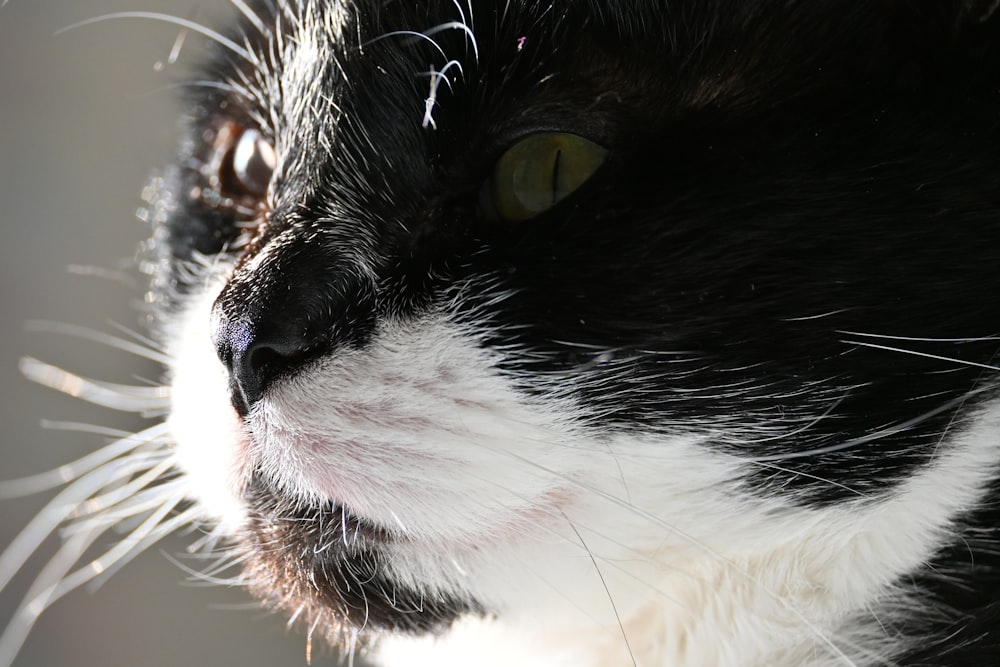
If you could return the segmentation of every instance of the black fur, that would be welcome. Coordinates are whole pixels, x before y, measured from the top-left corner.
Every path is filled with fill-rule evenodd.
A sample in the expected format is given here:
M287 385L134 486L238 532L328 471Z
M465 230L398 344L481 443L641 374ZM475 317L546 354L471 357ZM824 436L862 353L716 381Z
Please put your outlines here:
M363 347L379 318L417 315L463 294L463 310L453 313L506 351L503 369L529 394L576 397L591 412L594 430L607 433L643 427L698 432L737 426L741 437L716 446L761 458L756 492L789 494L815 506L885 491L930 460L944 435L963 426L971 410L997 395L1000 314L994 292L1000 256L1000 27L989 2L804 0L655 2L473 3L477 59L465 33L453 30L434 35L442 50L464 67L452 90L442 87L432 116L437 129L422 126L428 64L442 65L440 52L425 41L384 36L398 30L424 30L458 18L454 3L357 2L316 86L328 104L315 127L301 128L286 161L301 166L275 185L274 207L239 261L243 267L281 234L294 236L254 271L239 269L215 306L217 347L234 376L233 401L243 413L278 379L343 346ZM172 179L176 192L198 194L178 201L158 234L157 298L171 311L173 296L187 289L181 265L194 253L226 252L247 212L204 174L207 141L227 119L248 126L268 111L226 91L196 88L191 97L193 140ZM946 550L921 585L952 609L918 627L941 638L904 658L903 665L984 665L997 658L997 511L991 506L970 519L970 532ZM542 129L585 135L610 150L609 160L580 192L527 223L498 223L480 209L480 193L500 153L516 139ZM377 625L425 631L477 605L453 599L422 607L411 600L372 611ZM206 77L227 80L247 72L247 64L221 50ZM274 498L253 487L247 498L266 518ZM333 585L348 620L357 616L341 582ZM306 532L291 539L307 551L318 542ZM352 564L354 555L335 547L329 557ZM330 153L312 151L320 136L336 148ZM273 538L263 528L253 537L266 546ZM286 128L260 127L272 137Z
M248 498L256 513L248 527L248 556L244 568L251 582L251 590L265 602L300 618L306 626L337 645L350 637L350 629L357 629L365 636L374 636L383 631L425 633L443 630L462 615L484 613L477 605L450 595L411 590L387 577L384 572L385 562L380 550L382 545L395 539L390 533L368 524L337 506L305 507L289 503L258 474L248 490Z

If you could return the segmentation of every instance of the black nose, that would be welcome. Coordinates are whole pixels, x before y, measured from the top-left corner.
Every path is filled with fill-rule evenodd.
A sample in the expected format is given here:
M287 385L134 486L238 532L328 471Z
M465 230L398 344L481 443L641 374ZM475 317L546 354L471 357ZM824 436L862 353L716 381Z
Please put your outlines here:
M258 402L276 379L290 374L318 351L321 341L315 335L311 335L305 323L289 318L273 317L260 317L263 313L258 309L256 318L247 316L227 317L223 306L217 303L213 313L213 340L217 353L229 372L231 397L234 405L243 417L247 414L251 406Z
M245 416L252 405L261 399L274 380L291 370L297 361L302 359L309 350L308 342L291 331L280 331L247 318L231 319L221 316L217 307L212 336L216 351L229 373L229 389L233 403L240 414Z
M301 372L314 360L343 346L363 347L374 330L377 290L372 280L331 246L322 234L297 234L295 229L289 229L280 242L269 249L265 245L266 261L248 261L236 269L214 303L212 311L212 338L218 357L228 370L231 402L243 417L272 390L277 382Z

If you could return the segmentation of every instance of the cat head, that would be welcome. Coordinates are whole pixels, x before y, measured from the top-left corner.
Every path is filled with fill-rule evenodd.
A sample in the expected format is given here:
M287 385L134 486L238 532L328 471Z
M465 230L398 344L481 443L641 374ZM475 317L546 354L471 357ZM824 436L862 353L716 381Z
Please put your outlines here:
M943 438L990 392L999 319L988 295L996 269L997 28L988 3L688 2L438 3L300 3L247 10L189 94L189 137L177 162L149 190L157 226L147 254L159 332L169 348L173 437L191 498L236 542L254 592L336 639L342 630L438 631L465 614L564 614L608 619L665 595L650 583L795 538L826 512L890 495L932 461Z

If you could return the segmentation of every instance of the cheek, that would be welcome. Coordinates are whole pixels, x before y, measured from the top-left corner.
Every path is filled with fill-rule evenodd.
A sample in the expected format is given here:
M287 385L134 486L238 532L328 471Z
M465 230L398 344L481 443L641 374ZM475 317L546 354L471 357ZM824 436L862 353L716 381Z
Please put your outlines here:
M210 340L211 306L225 281L206 280L207 290L184 305L171 336L171 413L168 422L176 447L175 458L187 481L188 494L225 533L235 534L244 526L249 512L244 495L252 475L261 474L292 500L316 506L332 502L391 530L399 529L414 539L456 545L503 535L505 539L529 526L559 517L559 508L573 495L560 476L573 467L568 426L552 407L529 406L496 374L489 359L472 338L450 323L432 320L383 326L375 341L365 350L341 350L274 386L243 421L230 404L228 375Z
M570 450L567 430L553 416L524 403L492 369L485 353L457 328L445 322L429 321L384 326L372 344L363 351L344 351L327 357L288 381L279 383L252 412L249 422L263 469L284 492L307 500L334 501L374 522L389 527L403 527L411 538L454 541L509 528L509 521L551 505L553 489L563 482L553 468L567 468L563 459Z
M560 542L573 545L580 538L565 526L570 519L595 526L615 544L652 532L661 544L665 536L633 504L658 512L660 498L669 496L680 511L669 518L685 534L699 534L699 525L686 525L687 516L704 516L710 505L703 489L730 488L732 465L708 454L696 439L674 438L620 444L606 437L598 439L581 426L581 409L566 399L533 400L514 390L473 336L445 318L383 325L371 344L362 350L340 350L275 385L243 422L229 403L227 372L216 356L210 337L210 309L222 281L189 302L174 334L171 430L176 442L176 458L188 481L189 495L230 535L241 531L250 512L244 495L252 475L260 474L291 502L317 507L333 503L378 526L406 537L407 549L438 562L443 554L465 555L475 561L483 551L507 552L512 545ZM740 516L723 503L724 516ZM735 526L717 533L732 534Z

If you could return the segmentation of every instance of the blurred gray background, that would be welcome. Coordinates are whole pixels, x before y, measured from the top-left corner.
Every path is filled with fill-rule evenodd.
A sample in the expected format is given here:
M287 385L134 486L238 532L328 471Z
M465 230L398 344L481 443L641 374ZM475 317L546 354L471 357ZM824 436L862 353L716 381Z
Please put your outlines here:
M26 321L45 320L77 324L113 333L112 322L136 329L142 284L131 271L132 282L105 276L127 266L147 229L135 216L142 187L157 165L168 159L175 138L175 84L200 54L205 38L189 34L176 65L167 61L180 31L174 26L145 19L110 20L59 34L58 29L113 11L160 11L217 26L231 10L224 0L89 0L75 3L51 0L9 0L0 10L0 297L0 480L47 470L81 456L104 442L99 437L41 429L41 419L77 421L126 429L142 425L128 415L86 404L30 383L18 374L18 359L28 354L94 378L120 382L159 377L159 369L126 353L83 340L27 330ZM21 667L293 666L306 664L304 639L285 630L283 619L246 606L250 599L241 591L195 585L167 556L182 553L190 537L166 541L135 561L96 591L76 591L44 614L15 663ZM47 499L46 494L0 502L0 546L4 547ZM5 625L31 580L21 576L0 594L0 625ZM336 658L322 654L313 656L313 665L339 664Z

